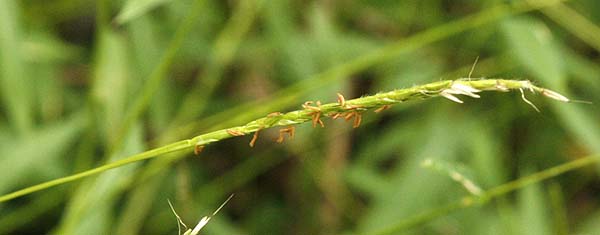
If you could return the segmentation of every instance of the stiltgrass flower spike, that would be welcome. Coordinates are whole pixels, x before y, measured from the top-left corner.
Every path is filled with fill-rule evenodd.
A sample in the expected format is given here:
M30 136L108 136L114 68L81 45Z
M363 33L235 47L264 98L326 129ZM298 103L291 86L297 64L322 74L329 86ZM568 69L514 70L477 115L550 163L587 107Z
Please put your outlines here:
M288 126L280 131L280 137L276 142L284 142L283 134L288 134L290 138L294 136L294 130L291 126L311 121L314 128L318 125L325 127L322 118L327 117L334 119L342 117L346 120L354 119L353 125L354 129L360 125L363 112L371 109L378 113L391 107L392 105L409 101L441 96L457 103L464 103L458 96L462 95L480 99L479 93L486 91L494 91L507 92L511 90L520 90L524 101L538 110L530 101L526 99L523 91L537 92L547 97L563 102L570 102L571 100L556 92L536 86L529 81L525 80L483 79L478 80L466 79L440 81L411 87L348 100L338 93L337 102L324 104L319 101L306 101L301 109L285 113L277 112L269 114L262 118L250 122L244 125L218 130L150 150L82 172L36 185L7 194L0 197L0 203L41 190L73 181L131 163L151 158L171 152L186 150L192 150L197 155L209 144L233 137L239 137L254 133L249 144L251 147L255 145L257 140L259 131L265 129L278 126Z

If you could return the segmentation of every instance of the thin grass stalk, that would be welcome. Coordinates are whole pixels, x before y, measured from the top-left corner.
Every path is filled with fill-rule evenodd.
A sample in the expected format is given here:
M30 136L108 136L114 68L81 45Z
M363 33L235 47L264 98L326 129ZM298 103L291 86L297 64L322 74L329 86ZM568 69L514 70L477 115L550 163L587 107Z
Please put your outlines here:
M395 234L410 229L451 213L458 210L470 207L484 205L494 199L525 187L557 176L562 174L600 162L600 155L591 155L556 166L518 179L485 191L479 196L471 195L454 202L427 212L421 213L416 216L409 218L382 230L374 232L364 233L370 235L380 235Z
M269 128L280 126L290 126L312 121L313 126L325 126L321 119L328 117L333 119L342 118L348 120L353 119L353 127L359 127L362 113L368 110L380 111L388 108L392 105L409 101L424 99L441 96L455 102L463 103L457 96L461 95L479 98L478 93L484 91L497 91L506 92L512 90L520 90L524 100L530 104L525 98L523 90L539 93L547 97L564 102L569 102L567 98L553 91L533 85L530 81L521 80L487 79L480 80L446 80L408 88L391 91L349 100L345 100L338 95L338 102L325 104L309 101L303 104L302 109L285 113L272 113L243 125L219 130L200 135L189 139L176 142L122 159L93 169L65 177L49 181L4 195L0 197L0 202L6 201L48 188L73 181L131 163L152 158L164 154L177 151L194 149L195 153L208 145L226 139L255 133L250 143L251 147L256 139L258 131Z

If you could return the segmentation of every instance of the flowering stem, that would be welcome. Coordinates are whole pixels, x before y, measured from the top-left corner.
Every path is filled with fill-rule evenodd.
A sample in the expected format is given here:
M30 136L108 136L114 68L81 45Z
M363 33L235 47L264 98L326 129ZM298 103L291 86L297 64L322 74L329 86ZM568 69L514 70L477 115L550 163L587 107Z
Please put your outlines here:
M494 79L483 79L481 80L450 80L435 82L410 88L396 90L344 101L343 96L338 95L338 102L321 105L320 101L315 102L316 106L312 106L313 101L305 102L302 109L285 113L273 113L244 125L215 131L200 135L189 139L176 142L144 152L82 172L65 177L49 181L7 194L0 197L0 202L6 201L48 188L73 181L131 163L155 157L164 154L177 151L194 149L197 151L209 144L233 137L245 135L264 129L279 126L289 126L307 122L312 120L314 127L318 124L323 125L321 118L328 117L335 119L339 117L347 120L354 119L354 127L359 127L362 112L373 109L377 112L387 108L391 105L408 101L441 96L456 102L463 103L455 95L464 95L479 98L476 93L483 91L493 91L526 90L540 93L550 98L565 102L570 100L553 91L535 86L529 81Z
M466 196L459 200L433 210L418 214L412 217L379 231L365 234L374 235L380 235L395 234L423 224L434 219L444 216L458 210L470 207L484 205L494 199L530 185L552 178L570 171L588 166L600 162L600 155L590 155L535 173L501 185L488 190L479 195L472 195Z

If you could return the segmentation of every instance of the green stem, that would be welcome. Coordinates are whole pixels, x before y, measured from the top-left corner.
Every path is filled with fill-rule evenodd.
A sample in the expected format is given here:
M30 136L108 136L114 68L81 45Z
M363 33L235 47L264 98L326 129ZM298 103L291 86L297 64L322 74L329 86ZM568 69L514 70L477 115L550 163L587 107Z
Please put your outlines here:
M249 134L260 130L277 126L289 126L307 122L312 120L314 125L320 121L320 117L330 117L337 116L354 118L356 127L356 120L360 118L362 112L371 109L377 109L403 102L440 96L448 98L448 94L458 95L462 92L497 91L506 91L512 89L520 89L534 91L547 95L548 90L533 85L528 81L493 79L484 79L475 81L459 80L449 80L436 82L410 88L401 89L345 101L344 106L337 102L313 106L303 105L303 109L289 112L268 115L243 125L219 130L200 135L190 139L180 141L125 158L121 160L106 164L96 168L69 176L50 181L26 188L0 197L0 202L6 201L51 187L73 181L131 163L155 157L163 154L206 145L237 136ZM478 96L470 92L470 96ZM552 98L554 96L545 95Z
M3 202L35 192L52 187L84 178L85 177L93 175L118 167L135 162L151 158L163 154L188 148L194 145L189 143L189 140L184 140L154 149L125 158L121 160L109 163L96 168L92 169L65 177L49 181L33 186L4 195L0 197L0 202Z
M481 196L467 196L462 198L462 199L444 206L418 215L400 222L385 229L375 232L366 234L377 235L394 234L414 227L420 225L437 218L444 216L460 209L466 208L477 205L483 205L491 200L522 188L557 176L564 173L600 162L600 155L592 155L568 162L510 182L496 187L484 192Z

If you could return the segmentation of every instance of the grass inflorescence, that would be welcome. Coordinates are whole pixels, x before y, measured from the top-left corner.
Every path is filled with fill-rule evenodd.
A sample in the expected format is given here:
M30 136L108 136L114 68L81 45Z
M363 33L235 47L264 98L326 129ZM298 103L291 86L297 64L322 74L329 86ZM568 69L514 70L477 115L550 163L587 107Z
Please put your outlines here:
M456 95L463 95L475 98L481 98L477 93L484 91L495 91L506 92L512 90L520 90L524 96L523 90L540 93L547 97L568 103L570 100L556 92L533 85L529 80L482 79L481 80L447 80L416 86L409 88L380 93L373 95L347 100L342 95L338 93L338 102L323 104L319 101L307 101L302 105L302 109L284 113L276 112L259 119L250 122L244 125L216 131L197 136L189 140L196 145L203 146L225 139L245 135L276 126L289 126L311 121L314 128L319 126L325 127L322 117L329 117L335 119L342 117L346 120L354 119L353 128L359 127L362 113L368 110L373 110L378 113L396 104L409 101L441 96L457 103L463 103ZM525 102L530 102L524 98Z
M481 98L478 94L483 91L493 91L506 92L512 90L519 90L524 101L532 105L525 97L524 90L540 94L553 99L564 102L570 102L568 98L554 91L539 87L527 80L485 79L475 80L461 79L459 80L448 80L430 83L392 91L379 93L354 99L346 100L343 95L337 93L337 102L323 104L319 101L308 101L303 104L301 109L285 113L277 112L268 114L264 117L250 122L244 125L219 130L200 135L189 139L176 142L103 165L99 167L69 176L46 182L7 194L0 197L0 202L6 201L38 191L58 185L73 181L131 163L155 157L162 154L189 149L193 149L195 154L199 154L205 146L226 139L254 133L249 146L254 146L260 130L280 126L288 126L280 130L280 136L276 142L283 142L285 133L292 137L295 133L294 125L311 121L314 128L318 125L324 127L323 118L328 117L334 119L342 117L346 120L353 120L353 127L357 128L361 124L362 115L365 111L372 110L377 113L389 108L393 105L404 102L441 96L457 103L463 103L458 94L475 98Z

